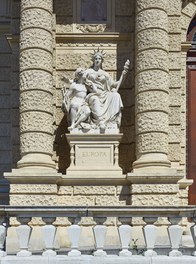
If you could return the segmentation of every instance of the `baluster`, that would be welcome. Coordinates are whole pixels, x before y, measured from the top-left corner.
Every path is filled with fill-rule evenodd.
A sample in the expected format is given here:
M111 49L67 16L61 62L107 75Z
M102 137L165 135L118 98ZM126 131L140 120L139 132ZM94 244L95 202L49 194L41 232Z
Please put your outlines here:
M191 231L192 237L193 239L195 252L194 250L192 254L194 256L196 256L196 217L194 217L193 216L192 221L194 221L195 224L193 226L192 225L190 229Z
M17 219L21 224L20 226L16 227L16 230L19 241L20 250L17 254L17 256L22 257L27 257L32 255L32 254L28 249L29 242L32 229L27 224L31 221L31 217L17 217Z
M182 253L177 249L179 249L182 236L182 229L179 225L180 220L181 222L181 217L169 217L168 219L171 224L168 228L168 232L171 245L172 251L169 252L169 256L173 257L182 256Z
M119 217L118 220L122 223L118 229L119 233L119 235L121 243L122 250L119 252L119 256L122 256L129 257L133 254L128 250L129 246L130 242L131 242L132 228L130 225L132 217Z
M98 224L97 225L93 227L94 236L96 244L96 251L94 252L94 256L105 256L108 254L103 250L104 246L105 239L107 228L107 227L102 224L106 221L106 217L93 217L94 221Z
M43 238L45 246L45 250L42 255L45 256L49 256L53 257L56 256L56 252L52 249L54 249L54 242L56 231L56 227L53 225L51 224L57 219L54 217L42 217L42 219L46 224L46 225L42 227L42 230Z
M68 219L71 223L72 224L69 228L68 226L68 233L71 243L71 250L72 251L68 252L68 256L74 257L77 256L81 256L81 252L78 250L79 246L79 241L81 232L81 228L78 223L81 219L81 217L68 217Z
M6 236L6 229L5 225L2 224L5 222L5 218L4 217L0 217L0 257L3 257L7 255L5 251L4 252L4 247Z
M143 227L143 232L146 244L147 251L145 251L144 255L147 256L157 256L157 254L154 250L156 240L157 236L157 227L153 223L157 221L157 217L143 217L143 220L148 224Z

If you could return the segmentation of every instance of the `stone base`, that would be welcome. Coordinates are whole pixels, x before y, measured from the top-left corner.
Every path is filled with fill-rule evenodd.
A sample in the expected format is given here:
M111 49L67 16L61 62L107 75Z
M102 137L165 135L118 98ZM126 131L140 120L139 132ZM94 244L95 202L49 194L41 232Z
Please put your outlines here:
M13 169L12 172L4 173L4 177L11 183L16 183L16 184L20 183L21 184L29 184L27 183L36 184L44 184L42 183L49 184L56 183L62 178L62 174L61 173L57 173L56 169L49 168L45 168L34 166L32 167L26 167L17 169Z
M183 177L181 173L179 173L174 169L169 168L165 168L157 172L143 172L139 171L127 174L127 180L132 183L131 188L131 195L132 205L137 206L170 206L174 205L179 206L181 205L181 200L179 197L179 185L178 181Z
M118 164L119 157L118 156L118 149L119 143L122 137L122 134L68 134L66 135L71 148L71 155L70 153L71 160L71 164L67 171L66 175L64 179L68 178L77 179L92 179L96 180L101 179L125 179L125 176L123 176L122 171Z

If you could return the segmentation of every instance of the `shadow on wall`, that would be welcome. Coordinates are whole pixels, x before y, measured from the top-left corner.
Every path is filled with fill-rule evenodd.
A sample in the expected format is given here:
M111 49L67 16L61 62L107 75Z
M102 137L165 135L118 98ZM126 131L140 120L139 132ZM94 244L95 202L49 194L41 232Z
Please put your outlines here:
M69 145L65 134L68 133L67 126L68 128L68 124L67 117L68 116L64 115L56 131L55 136L54 146L54 150L56 153L58 165L58 171L62 173L62 174L66 174L66 169L69 167L70 163L70 147Z

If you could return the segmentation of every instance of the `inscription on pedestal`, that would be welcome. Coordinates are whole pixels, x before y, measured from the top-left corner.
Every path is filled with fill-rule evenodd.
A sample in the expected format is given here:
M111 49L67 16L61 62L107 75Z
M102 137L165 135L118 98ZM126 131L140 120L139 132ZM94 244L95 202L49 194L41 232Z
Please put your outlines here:
M109 166L113 165L113 148L111 145L101 146L93 145L89 146L81 145L77 145L75 151L75 164L79 166L98 166L100 165Z

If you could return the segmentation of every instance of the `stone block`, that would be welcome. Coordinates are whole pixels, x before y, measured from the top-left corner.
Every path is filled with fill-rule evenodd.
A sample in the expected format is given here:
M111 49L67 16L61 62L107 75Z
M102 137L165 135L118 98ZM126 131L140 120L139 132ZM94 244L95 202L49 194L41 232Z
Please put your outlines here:
M60 186L58 190L58 195L73 195L73 187L71 186Z
M115 195L116 192L116 188L113 186L74 186L74 195Z
M95 201L95 205L98 206L111 206L126 205L130 204L130 197L126 196L121 196L117 197L111 196L99 195L101 196L96 196Z
M95 197L93 196L88 197L86 196L69 196L66 195L62 196L58 196L56 205L73 206L91 206L95 205Z
M169 91L170 104L169 105L173 107L175 106L178 107L176 106L180 107L181 105L182 100L181 95L181 89L172 89L172 87Z
M169 79L170 81L169 86L175 88L180 88L181 86L181 81L182 83L181 78L181 71L179 70L173 70L171 71L170 69L169 75Z
M55 184L11 184L10 187L10 193L13 194L56 194L57 192L57 185Z
M180 25L180 16L169 16L169 33L181 33L179 25Z
M181 50L181 34L170 34L169 37L169 50L172 51L176 51L180 52Z
M170 161L180 161L181 159L181 148L179 143L171 143L170 142L169 147L168 157Z
M35 206L54 206L58 204L57 201L57 196L55 195L47 195L22 194L11 194L10 197L10 205L17 206L15 205L32 206L30 205Z
M181 121L181 116L180 118L181 112L181 107L179 106L175 106L177 107L170 107L169 110L169 124L171 125L175 125L173 124L177 125L180 125Z
M169 52L169 69L176 70L180 70L181 68L181 53L179 52Z
M190 1L189 2L186 6L185 4L185 7L182 9L182 13L186 15L188 17L192 18L194 16L196 7L195 3L194 3Z
M171 0L169 5L168 6L168 15L173 16L180 16L181 14L181 7L182 3L181 0Z
M9 151L7 150L11 150L11 139L12 138L8 137L3 136L5 137L0 136L0 148L3 152L3 150ZM1 129L0 131L1 133Z
M179 125L170 125L169 128L169 142L172 143L180 143L181 141L181 126Z
M131 193L134 194L169 194L174 193L174 194L178 193L179 189L179 186L176 184L132 184L131 189Z
M175 204L177 207L179 204L179 198L177 194L161 194L157 195L151 194L148 195L148 194L145 195L143 194L139 195L132 195L132 205L137 206L172 206Z

